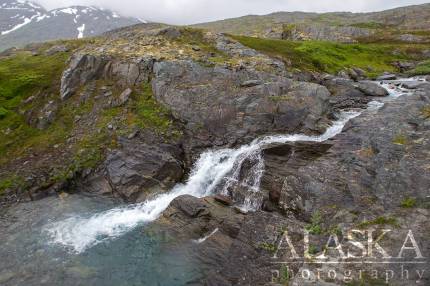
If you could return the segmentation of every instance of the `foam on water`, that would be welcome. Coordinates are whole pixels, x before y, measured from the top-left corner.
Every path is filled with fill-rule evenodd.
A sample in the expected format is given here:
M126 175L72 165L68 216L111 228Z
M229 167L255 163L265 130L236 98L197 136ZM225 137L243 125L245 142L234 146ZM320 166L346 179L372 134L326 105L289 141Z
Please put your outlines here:
M240 181L239 178L243 163L247 160L254 162L248 176L239 183L246 185L249 194L240 206L243 210L250 211L260 208L261 204L258 198L254 199L254 195L259 192L261 178L264 171L264 161L261 154L262 149L270 144L302 141L313 142L323 142L341 133L346 123L352 119L360 115L362 111L346 111L341 113L339 117L325 133L319 136L310 136L302 134L266 136L258 138L251 143L235 149L227 149L211 150L202 154L195 164L187 182L176 186L168 193L159 195L143 203L117 208L86 217L77 215L65 220L57 222L47 226L46 230L50 237L52 243L61 245L74 252L80 253L93 246L107 239L112 239L118 237L139 225L151 222L157 219L175 198L184 195L190 195L200 198L212 195L216 192L226 193L229 186ZM376 110L384 105L375 101L369 104L369 110Z

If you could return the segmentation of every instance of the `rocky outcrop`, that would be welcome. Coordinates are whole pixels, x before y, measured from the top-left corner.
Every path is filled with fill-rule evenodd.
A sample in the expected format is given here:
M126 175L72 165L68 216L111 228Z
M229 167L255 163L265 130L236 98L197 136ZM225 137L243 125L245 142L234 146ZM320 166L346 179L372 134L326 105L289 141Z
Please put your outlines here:
M217 202L212 198L199 199L189 196L183 196L176 199L156 223L162 232L167 232L178 239L194 242L192 257L199 263L203 278L199 285L267 285L271 280L271 271L273 267L271 260L273 253L270 247L275 245L277 236L288 226L292 235L300 237L301 223L291 219L287 219L275 213L256 212L245 215L231 208Z
M193 252L202 269L207 285L266 285L274 281L281 283L285 279L280 276L282 269L274 258L291 258L290 248L279 249L280 242L287 246L283 236L286 230L299 255L303 253L303 229L311 231L310 238L314 257L321 254L330 234L336 233L344 245L346 241L346 231L352 228L396 229L383 240L383 248L390 254L397 254L408 231L412 229L422 252L429 253L430 249L426 239L430 230L428 190L430 174L428 166L430 141L430 121L424 112L430 103L430 90L422 87L411 95L387 101L386 106L379 111L369 110L347 124L342 134L324 143L292 143L269 146L263 151L265 166L261 187L265 197L264 210L246 214L214 198L199 199L187 196L177 198L157 222L163 230L173 233L181 239L194 241ZM308 281L303 280L298 272L302 268L316 272L319 265L305 264L300 260L287 263L292 275L287 277L290 285L307 285ZM322 276L316 285L343 285L343 278L330 279ZM357 271L353 266L337 264L329 268L342 273L346 270ZM374 264L372 268L385 274L387 264ZM391 280L392 285L409 285L409 280ZM410 274L421 268L417 263L409 267ZM406 198L415 202L405 208ZM428 283L427 275L419 283ZM363 280L371 283L368 277ZM329 270L322 266L323 272Z
M88 191L94 193L118 196L128 202L139 202L143 201L149 196L165 192L171 189L175 184L181 180L184 174L184 165L181 159L183 155L181 149L177 146L169 144L155 143L150 145L142 141L138 139L122 139L121 144L121 148L110 153L100 170L86 179L83 187Z
M294 25L287 25L288 29L284 29L281 38L288 40L315 40L334 41L338 42L351 43L356 42L356 38L367 37L371 35L375 32L368 29L351 26L335 26L320 24L316 25L308 24L296 24Z
M125 61L117 60L107 57L77 53L71 59L68 69L62 74L60 95L63 101L73 95L80 87L94 80L115 80L118 85L124 88L130 87L140 83L149 81L154 61L153 57L147 57Z
M328 100L330 94L326 88L316 84L292 81L286 78L267 73L247 69L236 71L219 67L204 67L196 63L188 61L179 62L157 62L154 66L153 92L157 100L170 109L174 117L184 123L189 140L188 145L191 150L199 147L232 145L237 143L251 140L260 134L278 132L292 132L300 130L318 132L329 109Z

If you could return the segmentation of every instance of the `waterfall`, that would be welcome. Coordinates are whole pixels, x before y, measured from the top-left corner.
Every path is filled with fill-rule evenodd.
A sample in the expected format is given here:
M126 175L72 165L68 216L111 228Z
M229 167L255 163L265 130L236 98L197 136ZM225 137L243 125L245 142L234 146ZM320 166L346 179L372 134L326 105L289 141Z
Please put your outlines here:
M302 141L311 142L323 142L341 133L346 123L361 114L361 111L345 111L340 114L337 120L321 136L310 136L302 134L266 136L256 139L251 143L235 149L228 149L210 150L202 154L193 167L188 180L185 184L178 184L170 192L159 195L142 203L113 209L87 217L77 215L65 220L48 225L46 230L50 237L52 243L61 245L74 252L79 253L105 240L118 237L139 225L151 222L157 219L175 198L184 195L190 195L200 198L220 193L227 194L230 187L237 183L245 187L247 194L243 202L239 202L239 207L248 211L257 210L261 205L260 196L258 196L261 178L264 171L264 162L261 151L270 144ZM253 163L245 178L240 178L241 169L245 161ZM369 105L369 110L378 110L383 104L372 101Z

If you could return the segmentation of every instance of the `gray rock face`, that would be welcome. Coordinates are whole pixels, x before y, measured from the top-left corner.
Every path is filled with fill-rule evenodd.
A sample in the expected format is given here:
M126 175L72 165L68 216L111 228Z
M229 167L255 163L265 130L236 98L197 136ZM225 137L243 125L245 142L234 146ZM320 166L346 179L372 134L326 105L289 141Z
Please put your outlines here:
M105 32L123 27L141 23L138 19L122 17L114 12L93 7L76 6L48 11L33 2L25 1L2 0L0 3L0 51L13 47L21 47L27 44L59 39L80 38L99 35Z
M60 93L63 100L67 99L74 94L79 87L93 80L100 79L111 80L115 80L120 87L127 88L143 82L149 81L154 61L151 57L136 59L132 61L124 62L108 58L82 54L75 54L71 59L68 69L63 73L61 81L61 88Z
M367 29L350 26L334 26L319 24L314 25L310 24L296 24L293 29L289 31L282 34L282 39L295 40L317 40L332 41L348 43L356 42L355 38L366 37L372 35L374 31Z
M145 200L148 195L152 195L164 192L170 190L175 184L181 180L184 173L183 163L181 161L181 149L173 145L159 144L148 145L138 140L127 140L123 139L119 150L113 151L108 157L101 171L90 177L85 184L85 187L88 191L102 194L114 194L129 202L140 202Z
M430 123L422 109L430 104L430 90L422 90L388 103L379 111L367 111L347 125L343 133L325 143L299 143L270 146L264 150L265 168L261 188L266 195L265 210L245 215L213 198L198 199L187 196L176 199L156 223L162 227L162 231L167 231L186 241L205 238L203 242L197 243L194 251L197 261L201 262L206 285L267 285L272 281L274 266L274 253L282 258L282 251L276 252L285 229L300 256L303 249L303 229L317 223L321 230L321 234L311 234L310 238L319 256L322 252L332 229L345 231L356 228L361 222L383 217L395 219L396 225L370 223L370 228L381 229L394 229L383 241L383 248L391 255L397 254L409 229L413 231L422 253L429 253L430 247L427 238L430 228L428 190L430 183L429 155L430 141ZM320 267L291 261L287 266L296 273L303 266L316 272ZM343 279L331 280L322 277L318 285L344 285ZM416 198L416 205L408 209L401 208L402 202L407 198ZM329 266L337 271L354 270L354 267L342 264ZM297 275L293 275L289 281L295 285L308 285ZM373 267L381 272L395 266L380 264ZM392 285L409 285L411 281L393 281ZM411 265L410 271L415 272L421 266ZM316 213L322 217L317 221L310 216ZM430 280L427 275L420 281L425 284ZM347 236L338 232L338 236L344 240ZM286 257L292 258L288 249Z
M246 69L238 71L234 71L218 67L214 68L204 67L189 61L179 62L159 62L154 65L154 72L153 89L156 99L170 109L175 118L185 123L188 135L190 148L217 145L219 146L233 144L239 141L249 141L259 134L278 132L291 132L299 130L320 130L318 125L329 109L328 103L329 93L325 87L316 84L292 81L286 78L265 73Z

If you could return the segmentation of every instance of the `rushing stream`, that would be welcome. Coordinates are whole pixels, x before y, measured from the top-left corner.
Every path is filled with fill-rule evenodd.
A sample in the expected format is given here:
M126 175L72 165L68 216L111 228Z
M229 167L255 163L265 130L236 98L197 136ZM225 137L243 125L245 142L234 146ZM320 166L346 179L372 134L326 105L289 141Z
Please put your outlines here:
M361 114L364 110L349 110L341 113L336 121L321 136L309 136L301 134L267 136L258 138L251 143L235 149L225 149L211 150L202 154L195 164L187 182L176 186L169 192L155 197L141 204L122 206L108 199L81 195L71 195L65 198L49 198L38 202L22 204L0 215L1 232L0 237L0 285L181 285L199 278L199 266L193 262L192 251L196 243L202 243L217 231L204 238L182 245L173 245L161 237L154 236L144 226L157 219L175 198L182 195L191 195L197 197L203 197L219 193L227 193L232 184L242 184L249 193L244 200L237 203L243 210L254 211L262 205L258 194L265 163L260 152L270 144L301 141L314 142L323 142L339 134L347 122ZM404 89L384 85L393 98L405 93ZM245 178L240 177L240 171L245 161L252 162L252 167ZM372 101L366 112L373 112L384 106L382 102Z

